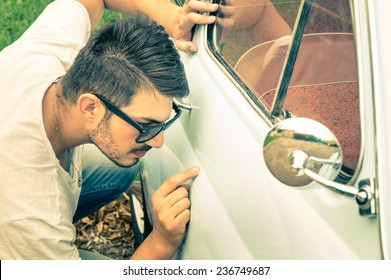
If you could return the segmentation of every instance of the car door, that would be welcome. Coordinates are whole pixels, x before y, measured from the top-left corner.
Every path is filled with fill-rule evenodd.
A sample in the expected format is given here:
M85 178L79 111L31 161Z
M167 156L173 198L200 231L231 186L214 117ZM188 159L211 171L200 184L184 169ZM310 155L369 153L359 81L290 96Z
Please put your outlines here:
M179 121L165 132L165 144L163 148L149 153L142 162L141 175L149 220L153 220L149 198L165 179L187 167L197 165L201 167L201 174L191 182L191 217L186 238L175 257L184 259L384 259L381 237L386 238L380 230L379 189L376 170L377 160L373 82L370 58L367 5L364 1L339 1L227 0L221 1L216 24L208 26L198 26L194 31L194 40L200 46L197 54L182 54L191 92L188 98L181 101L184 112ZM306 183L293 186L292 182L281 180L267 163L268 158L288 163L288 157L266 150L270 130L287 120L294 120L300 118L309 119L328 127L336 137L341 147L343 156L342 167L330 185L343 186L355 193L362 187L368 187L373 198L364 208L357 201L356 196L328 188L306 176Z

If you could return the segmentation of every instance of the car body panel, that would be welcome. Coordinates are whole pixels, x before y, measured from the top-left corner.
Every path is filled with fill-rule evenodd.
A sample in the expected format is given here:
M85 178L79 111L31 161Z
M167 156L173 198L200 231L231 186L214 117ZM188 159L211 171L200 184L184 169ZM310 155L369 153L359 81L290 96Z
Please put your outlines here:
M180 119L165 132L165 145L161 149L150 151L142 162L141 172L145 195L149 198L164 180L190 166L197 165L201 167L201 174L191 182L191 217L186 238L175 257L179 259L380 259L389 256L390 248L390 190L380 187L380 202L384 207L380 211L383 221L381 229L379 215L373 218L359 216L357 203L351 198L332 191L314 182L304 188L292 188L278 181L268 170L263 157L263 143L271 125L242 94L240 87L219 64L207 50L206 37L206 27L198 26L193 40L201 47L197 54L182 54L191 92L186 101L194 107L191 111L184 111ZM379 160L379 183L391 183L386 171L389 166L390 150L385 144L390 138L385 122L379 120L390 116L384 108L384 96L372 94L373 88L368 26L364 24L360 26L362 34L357 40L363 45L359 50L363 56L359 61L360 99L363 142L363 158L359 173L352 184L357 187L359 180L378 177L375 161ZM353 1L359 20L367 20L367 1ZM375 83L383 92L384 81L379 78ZM147 199L147 210L152 220L150 200ZM377 157L377 149L384 149L384 156ZM378 13L379 6L373 4L372 13ZM374 111L374 96L380 111ZM384 65L377 65L375 72L383 69ZM374 139L380 133L381 139ZM386 253L384 257L382 245Z

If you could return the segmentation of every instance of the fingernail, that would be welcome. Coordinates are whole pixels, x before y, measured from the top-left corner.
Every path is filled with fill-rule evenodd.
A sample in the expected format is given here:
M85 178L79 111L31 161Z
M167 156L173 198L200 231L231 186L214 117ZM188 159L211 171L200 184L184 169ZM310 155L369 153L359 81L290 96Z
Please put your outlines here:
M190 171L193 173L197 174L198 172L199 174L200 168L198 167L193 167Z
M193 46L192 45L189 49L190 52L197 52L198 51L197 47Z
M216 16L209 16L209 22L211 23L215 23L216 21Z
M214 3L215 4L211 4L210 6L213 10L217 10L218 6L218 4Z

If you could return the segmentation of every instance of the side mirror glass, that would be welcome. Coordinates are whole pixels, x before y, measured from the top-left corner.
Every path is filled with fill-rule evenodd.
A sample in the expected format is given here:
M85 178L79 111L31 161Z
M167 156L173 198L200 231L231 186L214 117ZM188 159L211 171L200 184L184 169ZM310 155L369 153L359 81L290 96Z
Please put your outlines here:
M290 186L297 187L302 187L311 183L314 179L308 175L315 173L325 179L333 181L337 176L340 171L342 164L342 149L337 139L329 129L317 121L305 118L290 118L277 123L270 131L265 139L263 149L265 162L270 171L279 181Z

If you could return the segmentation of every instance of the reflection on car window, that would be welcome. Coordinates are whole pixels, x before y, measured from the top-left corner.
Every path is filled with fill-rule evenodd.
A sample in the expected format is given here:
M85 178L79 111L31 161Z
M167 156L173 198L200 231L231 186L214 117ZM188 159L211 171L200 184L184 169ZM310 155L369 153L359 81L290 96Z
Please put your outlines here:
M310 118L319 121L331 129L337 137L343 149L344 161L344 166L351 174L358 164L361 145L360 140L360 122L358 92L356 62L355 48L349 1L345 0L335 1L317 0L312 3L311 9L289 86L283 108L297 116Z
M360 133L360 123L355 45L349 0L313 0L304 27L304 34L295 37L295 24L303 11L300 7L302 1L270 0L225 0L220 2L217 22L213 30L213 44L214 52L229 70L243 82L248 89L248 94L265 112L271 112L276 109L274 101L282 96L282 108L276 107L297 117L306 117L321 122L334 132L341 144L344 156L344 169L349 180L357 167L361 148ZM300 42L296 59L289 65L285 65L293 40ZM290 67L294 69L287 79L281 73ZM288 86L282 95L278 87L284 83L285 78Z
M235 71L251 90L260 94L266 91L276 88L283 65L284 59L287 52L284 46L289 45L292 33L300 4L300 0L293 1L279 0L225 0L220 2L220 7L217 16L217 21L215 47L224 59ZM278 59L273 59L280 50L284 51L278 55ZM268 75L263 75L263 79L259 79L264 71ZM265 103L264 105L270 108L269 104ZM267 78L268 82L263 81L265 78Z

